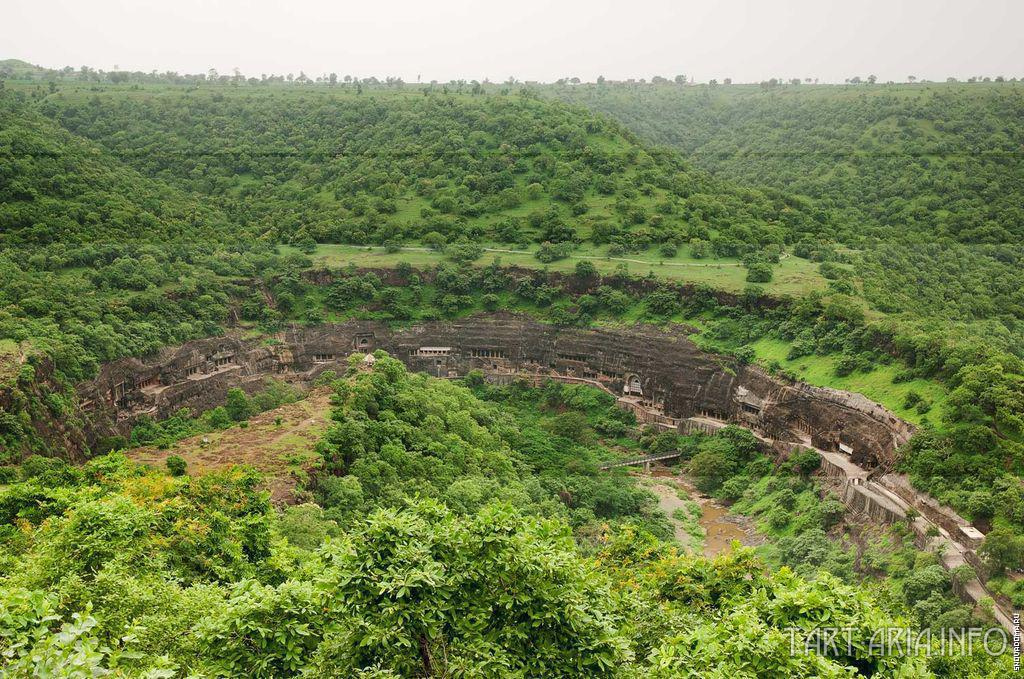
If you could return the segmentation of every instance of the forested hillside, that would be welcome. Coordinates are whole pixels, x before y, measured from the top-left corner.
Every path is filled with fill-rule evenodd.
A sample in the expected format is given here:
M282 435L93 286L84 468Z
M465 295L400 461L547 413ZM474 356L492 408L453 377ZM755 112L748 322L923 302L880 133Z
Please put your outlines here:
M834 239L850 244L873 238L927 243L945 237L964 243L1015 243L1024 232L1024 208L1020 199L1024 192L1024 87L1014 84L954 84L762 87L758 86L590 86L559 89L556 95L610 114L649 141L679 149L695 164L743 185L772 187L809 198L815 206L828 211Z
M938 439L956 464L926 463L918 482L965 511L967 494L1021 470L1019 384L1024 285L1019 248L1012 244L945 244L905 247L900 230L881 246L862 236L882 228L852 229L837 204L735 187L693 168L673 152L655 151L609 120L519 91L453 93L441 88L180 87L70 83L62 85L9 85L4 91L4 227L4 332L8 362L23 353L37 369L46 370L34 351L53 359L59 382L66 387L92 373L100 362L219 331L229 320L270 332L286 321L311 322L368 314L397 322L500 308L522 309L569 325L616 319L698 322L709 345L781 369L813 374L824 384L853 375L886 375L876 397L911 419L966 428L957 438ZM708 305L705 292L685 301L669 288L641 303L614 289L630 286L628 268L617 269L600 295L581 295L539 274L528 284L495 268L471 276L455 268L481 258L480 243L543 244L533 265L565 257L583 240L611 255L635 252L679 262L679 273L724 261L745 264L748 281L768 281L743 299L772 293L772 275L782 257L818 263L828 288L796 304L784 303L768 318L741 300L736 307ZM623 107L649 103L671 123L672 105L736 108L732 117L822 128L821 110L852 117L841 127L851 139L857 118L837 103L849 99L871 121L920 99L920 116L985 107L992 126L1006 127L985 149L1013 136L1016 122L1004 120L1015 89L982 89L978 102L958 91L809 89L807 95L742 88L572 88L573 96ZM400 264L403 244L427 245L455 263L438 266L433 285L386 289L378 279L355 278L327 294L301 280L309 260L274 254L277 243L294 243L315 255L317 242L383 243ZM67 412L72 397L53 395L45 406L29 398L1 423L0 436L16 447L32 436L32 415ZM916 385L923 379L941 379L950 390L972 385L955 410L928 411L941 396ZM582 280L594 279L596 268L581 260L574 273ZM23 370L7 382L22 391L32 378ZM910 160L925 162L910 136L905 140ZM260 275L272 303L247 282ZM746 104L782 107L745 115ZM907 184L904 201L924 200ZM980 370L997 378L981 382L969 377ZM885 368L895 358L907 367Z
M555 103L517 95L456 95L427 91L248 91L153 88L129 91L117 88L95 92L70 86L45 96L33 106L75 134L90 139L117 159L146 175L213 201L243 233L274 242L376 243L432 240L518 243L593 240L597 243L619 242L631 248L718 234L736 243L779 244L794 240L794 234L815 232L820 226L780 198L730 187L686 166L677 155L647 149L615 123Z
M393 361L337 385L337 421L321 447L329 479L307 489L329 515L303 535L339 537L321 550L280 526L253 478L175 479L136 468L113 456L77 469L37 460L15 469L30 451L57 457L39 423L76 423L76 383L93 375L102 362L226 330L266 337L288 326L364 318L397 324L500 310L518 310L560 325L687 323L701 345L781 375L864 392L922 428L900 462L915 484L993 532L986 554L994 573L1011 573L1024 559L1024 270L1019 243L1020 201L1015 90L993 90L991 96L842 90L804 103L786 92L706 90L571 90L576 101L620 115L637 135L611 119L519 89L452 93L441 88L114 85L9 83L0 92L0 448L5 587L23 625L0 650L29 664L23 649L65 654L65 642L130 669L166 666L277 677L300 669L296 653L333 667L378 666L403 676L437 659L437 642L452 650L451 671L562 675L613 673L612 667L674 677L680 665L731 674L742 621L777 639L775 599L806 591L834 615L888 621L872 604L826 578L809 584L740 556L718 565L671 556L657 540L668 535L648 496L626 481L596 479L594 445L531 425L539 408L574 409L566 398L543 406L517 393L475 393L405 375ZM713 490L759 512L789 539L779 561L813 578L819 566L850 577L852 557L833 554L808 480L770 475L760 462L720 441L690 451L699 461L729 469ZM500 573L517 550L534 555L511 567L510 579L560 564L523 597L553 587L541 610L583 610L582 619L552 621L549 654L516 646L524 621L483 631L452 614L499 596L481 589L488 557L462 548L512 534L525 537L498 555ZM397 553L401 559L430 555L416 582L443 583L459 605L427 599L440 627L404 632L406 656L379 651L398 623L354 617L347 603L380 606L381 583L399 593L409 581L359 571L357 561ZM650 144L632 116L649 109L674 125L677 97L686 116L709 105L738 130L695 123L736 167L711 167L715 153L686 155ZM883 594L885 614L962 621L945 579L941 599L927 602L921 585ZM773 645L758 671L844 676L829 663L804 667ZM804 151L766 169L767 147L732 148L750 136ZM318 587L327 582L372 583L377 595L356 585L336 609ZM708 286L703 271L742 266L728 295ZM386 270L362 271L337 253L369 252L386 257ZM484 254L484 247L518 251L528 268L511 268ZM262 619L293 620L295 636L267 637ZM396 594L395 615L403 620L427 610ZM474 399L486 396L518 415L516 425ZM1020 581L1003 577L1004 594L1024 601ZM975 142L984 153L930 157ZM417 402L446 404L445 416L417 411ZM566 641L563 623L590 641L580 648ZM821 159L831 134L844 159ZM893 576L912 567L903 556L895 567L871 565ZM780 294L783 271L797 279ZM111 592L133 600L121 611ZM852 663L868 674L872 659Z
M75 134L53 133L42 155L11 147L12 156L37 166L18 169L23 190L54 198L53 174L68 188L94 173L82 155L88 148L116 178L101 185L142 205L126 206L96 229L80 226L98 213L72 204L47 216L44 206L10 196L8 242L40 243L101 236L115 228L138 235L152 231L155 206L145 197L159 194L165 239L196 231L243 234L271 243L422 244L436 248L467 242L537 248L542 262L568 256L577 242L614 256L661 246L654 258L692 262L743 257L750 282L770 282L780 252L796 244L794 254L826 262L821 273L880 313L984 324L955 332L990 336L1004 348L1019 346L1024 318L1024 277L1017 231L1023 220L1020 108L1024 99L1015 85L817 88L605 86L545 90L620 118L645 138L684 150L686 159L645 146L611 121L518 93L447 94L432 88L367 89L185 88L69 85L18 89L18 126L37 126L18 135L28 143L46 129L43 115ZM66 160L64 169L45 166L55 149ZM48 174L38 187L30 172ZM76 191L74 201L87 200L90 192ZM698 165L727 180L711 180Z
M966 84L811 86L602 86L550 87L546 93L614 116L647 141L681 150L690 162L732 182L751 187L770 187L797 196L828 225L821 235L828 240L855 248L849 255L862 282L864 297L876 310L942 317L952 321L994 319L1015 333L1024 319L1021 239L1024 220L1024 88L1016 83Z
M357 357L347 375L334 381L334 421L323 440L321 466L309 489L320 502L273 510L255 475L238 470L194 476L181 466L168 464L169 473L139 466L114 453L79 467L34 457L17 470L0 493L0 615L0 652L10 676L148 676L353 677L474 676L498 677L863 676L1000 676L1011 661L977 652L954 656L906 657L869 645L875 630L909 623L904 607L927 596L925 611L944 607L949 585L935 565L876 596L806 563L813 580L770 568L744 548L713 560L686 555L649 533L652 498L624 474L599 477L593 462L601 453L589 424L623 417L602 392L553 384L540 401L525 393L480 394L534 415L520 423L502 406L452 382L407 374L401 363L379 352L372 367ZM757 477L772 465L757 455L752 435L736 430L687 445L728 459ZM822 622L849 630L850 641L825 654L802 651ZM571 457L569 479L558 473Z
M708 86L637 85L551 86L542 92L613 115L646 140L684 151L687 160L729 181L787 191L827 225L818 242L797 243L793 253L820 262L834 301L848 294L870 308L867 326L889 337L890 346L912 369L892 379L899 382L914 374L939 376L951 389L951 400L937 430L918 436L904 463L917 484L982 523L992 514L1018 525L1005 508L1019 505L1001 493L1003 469L1021 475L1024 450L1020 402L1024 392L1021 359L1024 349L1024 254L1020 239L1024 216L1024 89L1015 83L929 84L914 85L786 86ZM807 355L844 349L837 373L867 369L867 363L850 355L852 335L830 338L810 328L810 315L798 323L775 330L739 323L721 323L716 333L726 346L750 343L790 367L798 367ZM782 352L759 338L767 335L793 340ZM915 394L904 402L928 413L932 404ZM1013 498L1022 495L1018 479L1004 487ZM1024 562L1024 543L1017 541L1012 561Z
M0 245L107 243L135 240L158 241L178 241L219 236L226 232L226 221L203 201L159 181L146 178L94 144L70 133L14 97L0 95Z

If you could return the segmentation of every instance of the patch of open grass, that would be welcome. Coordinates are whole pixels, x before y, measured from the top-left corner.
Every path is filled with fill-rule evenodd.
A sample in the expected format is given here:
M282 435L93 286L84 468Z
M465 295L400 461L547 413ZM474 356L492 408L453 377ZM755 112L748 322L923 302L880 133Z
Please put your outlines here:
M768 338L763 338L751 344L759 362L766 365L776 361L785 369L809 384L858 393L884 406L900 417L919 426L925 419L934 424L941 423L947 392L940 383L923 379L916 379L908 382L893 383L893 378L902 368L897 362L887 365L877 366L869 373L857 372L841 377L834 374L838 360L837 356L804 356L789 361L787 357L791 344L783 340ZM909 391L914 391L932 404L931 410L923 415L913 408L904 408L904 401Z
M546 268L552 271L571 272L581 260L591 261L602 275L614 273L623 264L631 274L644 275L652 273L659 278L676 281L707 284L720 289L737 292L747 287L746 270L737 258L697 259L690 254L688 246L682 246L676 256L670 258L662 257L654 247L640 253L628 253L619 257L609 257L605 246L581 245L566 259L547 264L541 262L534 257L537 246L531 245L525 251L513 246L492 243L484 244L485 254L475 265L489 264L495 257L500 257L503 264L536 269ZM417 268L431 267L445 261L444 254L419 246L406 246L397 252L388 252L382 247L323 244L311 256L314 261L333 267L347 266L391 268L404 261ZM764 285L765 292L778 295L800 295L825 287L825 279L820 276L814 262L790 256L783 259L775 269L773 282ZM293 247L281 246L283 253L297 252Z

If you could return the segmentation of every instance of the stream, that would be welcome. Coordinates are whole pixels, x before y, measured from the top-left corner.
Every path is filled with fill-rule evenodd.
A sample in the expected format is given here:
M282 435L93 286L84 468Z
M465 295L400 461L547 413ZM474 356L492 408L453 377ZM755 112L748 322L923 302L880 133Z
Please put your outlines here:
M684 476L672 474L669 470L656 470L649 474L641 476L658 498L659 506L667 515L674 529L676 541L685 546L690 545L691 538L682 522L674 517L675 510L686 507L686 500L680 499L678 491L682 491L701 507L701 515L698 522L705 532L701 550L704 556L713 557L730 551L734 540L745 546L754 546L764 543L764 538L757 533L750 519L741 515L731 514L728 509L718 501L701 493Z

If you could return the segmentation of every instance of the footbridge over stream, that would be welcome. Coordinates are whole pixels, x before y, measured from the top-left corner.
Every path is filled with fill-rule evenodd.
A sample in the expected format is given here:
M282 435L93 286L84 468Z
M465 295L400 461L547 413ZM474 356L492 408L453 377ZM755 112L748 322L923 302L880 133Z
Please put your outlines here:
M667 430L712 433L728 423L748 428L776 453L784 456L796 446L815 448L823 457L824 476L851 510L880 521L905 520L907 507L923 506L913 524L933 510L928 499L878 473L894 464L898 449L913 435L914 427L863 396L793 381L700 349L689 339L686 327L657 328L653 326L566 328L543 324L526 315L493 312L451 321L430 321L399 329L376 321L349 320L345 323L290 327L273 335L254 338L236 334L208 338L161 350L148 357L120 359L104 365L96 378L75 387L81 398L76 421L83 422L81 440L91 447L105 437L127 434L138 417L166 418L183 407L198 412L222 404L230 387L256 392L269 377L308 387L326 370L345 371L349 355L383 350L404 362L410 370L453 379L478 370L493 384L525 381L537 384L550 379L593 386L614 396L619 406L633 411L641 424ZM959 516L940 525L955 545L979 539ZM64 447L72 458L82 459L88 451ZM962 558L969 563L977 559L972 547Z
M776 441L752 430L766 452L782 457L798 449L814 450L821 459L819 478L823 486L842 500L850 517L884 525L904 522L912 531L918 548L933 551L938 555L943 566L949 571L968 563L977 573L985 574L986 567L976 552L984 540L984 534L952 510L913 488L905 475L889 473L880 469L868 470L854 463L847 453L823 450L812 446L808 437L799 443ZM976 576L964 582L954 582L954 589L963 600L976 605L985 598L991 598L995 603L993 613L998 623L1008 632L1013 633L1013 604L1005 597L988 589L981 577ZM604 471L629 466L642 466L645 473L649 473L652 465L671 461L682 457L680 451L605 463L599 468ZM681 433L703 432L711 433L731 424L727 421L703 417L680 420L675 427ZM664 413L652 407L646 420L658 422ZM637 404L619 399L619 406L636 411Z

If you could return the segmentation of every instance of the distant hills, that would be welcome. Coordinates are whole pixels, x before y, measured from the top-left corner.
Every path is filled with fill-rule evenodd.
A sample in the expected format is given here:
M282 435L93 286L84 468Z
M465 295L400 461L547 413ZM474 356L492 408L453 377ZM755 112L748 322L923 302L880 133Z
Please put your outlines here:
M900 243L948 238L963 243L1019 243L1024 233L1024 83L1002 83L762 87L758 86L642 87L584 86L545 89L550 95L612 115L647 141L680 149L696 165L741 185L775 188L804 197L826 213L837 240L849 243L874 238Z
M47 75L52 70L18 59L4 59L0 61L0 77L11 78L24 78L41 77Z
M134 87L65 84L28 102L22 89L13 92L6 114L12 127L8 152L25 164L16 170L26 188L53 198L55 187L45 179L51 168L35 173L35 166L59 155L69 172L63 188L114 172L118 180L102 179L92 187L138 198L166 191L165 216L183 214L175 205L191 205L204 215L193 224L193 233L219 234L226 219L235 232L267 241L378 244L442 239L446 242L554 243L588 241L636 250L667 242L681 244L697 238L713 244L723 254L740 255L745 247L778 246L824 228L811 213L781 196L734 187L688 165L678 154L651 149L615 122L563 104L519 95L460 95L437 92L233 88ZM39 216L11 220L7 240L45 242L68 237L67 229ZM81 186L63 196L73 203L90 191ZM121 226L104 224L92 236L108 237ZM179 225L169 225L165 234L176 237L187 232ZM89 239L88 226L74 230L76 238ZM138 192L124 182L138 182Z

